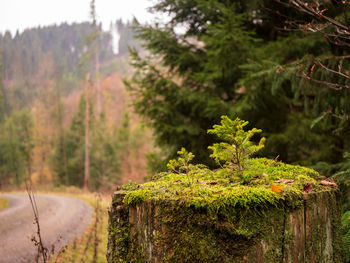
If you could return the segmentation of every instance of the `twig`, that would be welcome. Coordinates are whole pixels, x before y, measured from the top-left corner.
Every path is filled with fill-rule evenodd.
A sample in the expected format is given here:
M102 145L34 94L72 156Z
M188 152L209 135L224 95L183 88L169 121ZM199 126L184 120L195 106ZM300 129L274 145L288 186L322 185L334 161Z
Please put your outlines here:
M350 89L350 86L348 85L342 86L336 83L328 82L329 81L324 81L312 78L307 74L304 72L303 71L302 77L316 83L324 85L332 89L337 90L341 90L345 88Z
M327 67L323 64L320 61L316 60L316 64L320 66L327 71L331 72L335 74L337 74L345 78L350 79L350 76L345 74L340 71L336 71Z
M39 214L36 201L35 198L31 185L29 186L27 181L25 181L26 189L31 205L34 215L34 222L37 228L37 233L36 231L38 241L34 235L31 240L38 249L38 252L36 258L36 262L39 262L40 255L41 255L44 263L48 262L49 256L49 251L43 244L41 233L39 218Z

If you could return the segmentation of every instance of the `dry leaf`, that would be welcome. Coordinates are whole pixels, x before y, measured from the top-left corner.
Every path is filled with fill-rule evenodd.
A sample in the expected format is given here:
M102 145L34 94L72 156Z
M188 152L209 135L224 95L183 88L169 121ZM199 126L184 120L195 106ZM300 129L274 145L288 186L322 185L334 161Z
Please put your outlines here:
M275 181L277 183L291 184L295 181L294 180L286 179L283 179Z
M271 190L276 193L279 193L283 191L283 188L282 187L278 185L272 184L271 186Z
M312 189L313 189L311 184L308 183L304 185L306 186L303 187L303 192L307 194L308 193L312 191Z
M218 182L213 181L215 182L211 182L199 181L198 180L196 181L200 184L214 185L218 184L216 183Z
M316 65L315 63L311 68L310 73L311 74L314 72Z
M337 187L338 185L336 183L325 180L323 180L319 183L322 185L326 186Z

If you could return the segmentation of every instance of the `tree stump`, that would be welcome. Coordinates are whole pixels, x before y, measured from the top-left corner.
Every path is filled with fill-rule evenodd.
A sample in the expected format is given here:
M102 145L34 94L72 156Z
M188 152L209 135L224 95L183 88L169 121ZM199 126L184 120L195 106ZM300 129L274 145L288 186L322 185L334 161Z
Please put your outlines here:
M155 199L148 199L136 205L125 205L123 201L126 191L115 192L109 214L109 234L107 258L109 263L124 262L150 263L169 262L193 262L276 263L295 263L299 262L322 263L343 263L341 227L340 220L339 189L328 189L323 191L306 194L304 199L297 205L283 204L277 207L275 206L250 209L235 207L227 207L233 216L227 217L219 212L216 214L205 209L187 205L186 203Z

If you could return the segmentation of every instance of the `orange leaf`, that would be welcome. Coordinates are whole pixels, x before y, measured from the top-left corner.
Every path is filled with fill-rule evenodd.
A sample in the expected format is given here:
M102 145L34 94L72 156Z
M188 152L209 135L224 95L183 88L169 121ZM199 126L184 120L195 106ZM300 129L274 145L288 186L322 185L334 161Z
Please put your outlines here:
M283 188L282 187L278 185L272 184L271 186L271 190L276 193L279 193L283 191Z

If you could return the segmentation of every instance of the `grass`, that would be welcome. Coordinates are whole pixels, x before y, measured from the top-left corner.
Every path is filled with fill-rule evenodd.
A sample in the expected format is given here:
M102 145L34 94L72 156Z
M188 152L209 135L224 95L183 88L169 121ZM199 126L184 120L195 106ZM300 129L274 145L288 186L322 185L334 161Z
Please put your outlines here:
M74 240L64 249L55 256L51 258L50 263L93 262L99 263L106 262L106 258L108 235L108 214L107 209L111 202L111 198L107 196L89 193L69 194L63 194L63 195L80 199L89 203L93 210L92 219L89 225L85 230L82 236L79 237ZM97 257L95 259L94 257L95 248ZM95 237L95 233L97 233L97 240Z
M4 198L5 197L0 197L0 210L4 209L8 207L8 199Z

